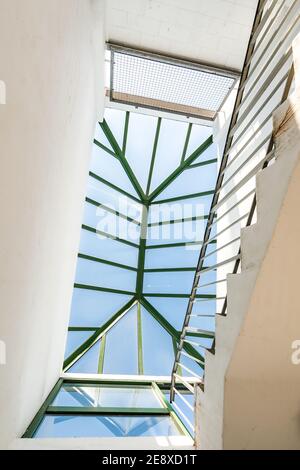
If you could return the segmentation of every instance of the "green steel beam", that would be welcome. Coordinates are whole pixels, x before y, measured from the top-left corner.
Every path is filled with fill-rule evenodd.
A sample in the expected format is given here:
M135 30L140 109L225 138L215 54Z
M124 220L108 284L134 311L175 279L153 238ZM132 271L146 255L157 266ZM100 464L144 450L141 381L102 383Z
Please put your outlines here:
M123 140L122 151L123 155L126 155L127 140L128 136L128 129L129 125L130 113L127 111L125 115L125 120L124 129Z
M152 316L169 334L173 338L179 343L180 338L180 334L155 308L145 297L142 297L141 302L143 306ZM200 360L204 363L204 358L192 345L188 344L184 344L184 348L186 352Z
M47 414L55 415L59 414L68 415L68 414L75 415L73 414L80 415L169 415L170 413L168 409L163 407L159 408L146 408L106 407L75 407L61 406L63 407L55 406L49 406L47 410Z
M214 159L212 159L197 163L191 165L186 169L191 169L203 166L209 165L215 163L217 163L218 159L216 158Z
M185 142L181 159L181 164L183 164L185 159L189 142L192 129L192 124L191 122L188 126L188 128L186 136Z
M123 219L133 223L137 225L138 226L140 226L140 222L126 215L119 212L120 211L115 211L115 210L95 200L88 197L85 198L86 202L93 205L97 207L101 207L104 211L111 213Z
M184 294L164 293L145 293L143 294L147 297L153 297L172 298L189 298L190 296L190 294ZM204 299L215 299L216 297L215 295L211 294L197 294L196 293L195 298Z
M103 259L80 253L78 254L78 258L86 259L87 260L97 262L103 264L109 265L115 267L136 272L137 270L137 268L131 266L118 263Z
M146 197L150 196L149 195L152 179L157 149L158 141L160 132L161 124L161 119L159 116L157 123L157 125L155 137L153 148L152 156L150 166L147 184L146 193Z
M206 215L202 216L198 216L190 217L179 219L175 219L163 221L149 223L148 226L149 227L159 226L176 224L177 223L182 223L195 221L200 220L204 220L208 219L209 215Z
M138 198L124 190L106 180L93 172L90 171L88 175L97 180L103 184L118 192L135 201L136 202L140 203L141 202Z
M152 386L158 397L162 403L167 409L171 417L174 421L183 434L187 435L193 438L192 434L190 432L178 415L170 403L155 382L153 382Z
M213 140L212 136L211 136L200 146L183 162L179 166L150 194L149 198L149 202L151 202L173 182L186 168L190 165L212 144Z
M137 310L137 329L138 349L138 372L140 375L144 375L143 356L143 349L142 328L141 307L141 306L139 302L138 301Z
M172 248L178 247L191 246L198 245L202 245L203 243L203 241L196 241L194 242L185 242L169 243L165 244L147 245L146 248L147 250L150 249Z
M95 291L112 293L117 294L126 295L130 295L135 296L135 292L128 291L110 288L103 287L99 286L94 286L82 284L75 283L74 286L74 288L89 290L93 290Z
M148 206L144 205L143 207L142 214L141 231L140 236L140 240L138 260L138 264L136 284L136 293L138 300L142 296L143 288L144 273L145 255L146 246L147 232L148 210Z
M82 225L82 229L83 229L90 232L103 236L104 238L108 238L119 242L130 246L135 248L139 248L139 245L129 241L115 236L106 232L101 231L93 227L88 226L84 224Z
M69 326L68 329L68 331L95 331L99 328L98 326L92 327L88 327L84 326L80 327L80 326L75 327Z
M153 273L172 272L194 272L196 271L196 267L180 267L176 268L150 268L144 269L144 272L147 273Z
M101 342L99 355L98 368L98 374L102 374L103 373L104 363L105 352L106 342L106 335L105 333L102 337Z
M63 382L63 379L59 379L42 405L29 426L26 430L22 437L23 438L32 438L37 429L41 423L44 417L46 411L49 406L53 401L57 394L60 389Z
M112 156L118 159L117 155L111 150L100 142L95 139L94 140L94 144L96 145L103 150Z
M123 153L116 140L107 123L105 119L100 124L101 127L115 153L118 157L121 164L128 177L140 198L143 203L146 199L145 195L139 183Z
M85 353L105 334L124 314L127 311L134 305L135 301L135 296L129 301L125 305L100 327L94 332L94 334L81 344L64 362L63 367L64 371L76 362Z
M161 200L153 201L152 203L153 205L162 204L190 199L195 198L202 197L215 194L214 193L214 190L210 190L210 191L201 192L184 195L182 195L174 197Z

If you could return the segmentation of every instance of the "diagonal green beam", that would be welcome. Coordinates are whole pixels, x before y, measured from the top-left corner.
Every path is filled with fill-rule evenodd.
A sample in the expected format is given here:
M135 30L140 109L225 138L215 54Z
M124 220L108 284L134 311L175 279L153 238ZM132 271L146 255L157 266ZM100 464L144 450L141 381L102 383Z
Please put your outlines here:
M106 212L116 215L116 216L140 226L140 222L137 220L126 215L107 206L95 200L88 197L86 197L85 201L90 204L103 209Z
M126 265L108 260L92 256L84 254L85 253L78 253L78 258L84 259L89 261L93 261L99 263L108 265L114 267L118 268L135 272L137 271L137 268L129 265Z
M84 224L82 225L82 229L99 235L105 238L111 239L116 241L127 245L135 248L139 248L139 245L122 238L116 236L89 226Z
M112 156L118 159L117 155L115 155L115 153L103 144L97 140L95 138L94 140L94 144Z
M89 173L89 177L90 176L103 184L118 192L135 201L139 203L141 202L138 198L124 190L106 180L93 172L90 171Z
M141 375L145 374L144 373L143 358L143 349L142 330L142 326L141 309L141 305L138 301L137 310L137 330L138 350L138 373Z
M124 129L123 140L122 151L123 155L126 155L126 151L127 143L128 133L129 123L130 113L127 111L125 115L125 120Z
M175 202L190 199L202 197L213 195L215 191L213 190L209 190L211 191L207 191L189 194L177 196L175 197L165 199L154 201L150 204L155 205L160 205L162 204Z
M101 127L108 140L119 160L123 168L136 191L140 198L142 202L146 200L146 197L144 193L142 188L139 183L123 153L116 140L107 123L105 119L100 124Z
M159 116L157 123L157 125L155 137L153 148L152 156L150 166L147 184L146 193L147 198L149 195L152 179L157 149L159 136L160 132L161 124L161 119Z
M138 300L142 296L143 288L144 273L145 257L146 249L147 233L148 211L148 206L144 205L143 207L142 214L140 241L138 259L137 275L136 284L136 293Z
M149 196L149 202L153 201L156 197L168 187L177 177L197 159L213 142L213 137L211 136L201 145L184 161L157 187Z
M63 369L65 370L75 363L82 355L86 352L111 328L124 314L126 312L133 306L136 300L134 296L129 302L128 302L117 312L107 321L100 327L85 341L64 361Z
M180 334L155 308L155 307L146 300L144 296L141 299L141 303L143 306L152 316L169 334L173 338L179 343L180 338ZM189 354L203 362L204 362L204 358L193 346L186 343L183 347L186 351Z
M187 134L186 137L185 142L181 159L181 165L184 162L186 155L190 138L191 133L192 129L192 124L191 122L188 126Z

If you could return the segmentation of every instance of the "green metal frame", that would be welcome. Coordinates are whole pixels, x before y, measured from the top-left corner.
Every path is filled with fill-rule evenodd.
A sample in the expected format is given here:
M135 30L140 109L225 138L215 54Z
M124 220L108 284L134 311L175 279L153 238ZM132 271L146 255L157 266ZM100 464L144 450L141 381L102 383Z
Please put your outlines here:
M144 273L180 272L195 272L195 266L156 268L145 268L145 258L147 250L158 249L164 249L194 245L202 246L202 241L180 242L152 245L147 245L147 232L149 227L181 223L207 219L208 215L150 223L148 219L150 205L183 201L187 199L203 197L213 194L213 190L157 200L158 196L179 176L185 171L197 167L216 163L217 159L212 159L201 162L193 163L213 142L212 136L205 140L191 155L187 154L193 124L189 124L187 130L180 162L177 168L150 193L153 173L159 141L162 119L158 117L147 182L145 191L143 190L126 158L126 152L130 119L130 112L126 112L125 116L122 143L119 145L106 120L99 124L111 148L95 139L94 143L112 157L117 159L122 166L136 194L132 194L126 191L91 171L89 172L89 176L122 195L139 204L142 210L141 221L137 220L119 212L91 198L86 197L86 202L113 214L140 227L140 239L138 244L82 224L82 229L92 232L128 245L138 250L138 261L136 267L121 263L114 262L107 259L99 258L83 253L79 253L78 257L86 260L106 264L121 269L136 272L136 287L134 292L129 291L75 283L74 287L78 289L84 289L123 295L130 295L132 299L106 321L101 327L69 327L69 331L91 331L91 336L80 345L64 362L64 370L68 370L75 363L97 342L101 340L98 364L98 374L103 373L106 338L108 331L137 303L137 340L138 372L141 376L144 372L143 357L142 325L141 306L149 313L172 338L173 344L177 344L180 338L180 334L149 301L150 297L173 298L188 298L190 294L179 294L154 292L145 294L143 289ZM204 358L193 346L187 343L184 346L185 352L203 363ZM205 294L197 294L198 299L214 299L215 295Z
M190 432L185 426L169 402L168 402L161 389L156 382L132 381L127 381L117 380L113 381L107 380L71 379L66 379L60 378L53 388L43 404L21 438L33 438L43 419L47 415L82 415L86 416L95 415L102 416L109 415L121 416L119 415L132 416L170 416L177 427L179 428L183 435L191 436ZM151 389L161 405L161 407L150 408L146 407L136 408L129 407L73 406L54 406L52 405L61 388L64 384L80 387L91 387L91 386L104 388L108 386L118 388L132 388ZM169 385L161 384L162 389L169 388Z

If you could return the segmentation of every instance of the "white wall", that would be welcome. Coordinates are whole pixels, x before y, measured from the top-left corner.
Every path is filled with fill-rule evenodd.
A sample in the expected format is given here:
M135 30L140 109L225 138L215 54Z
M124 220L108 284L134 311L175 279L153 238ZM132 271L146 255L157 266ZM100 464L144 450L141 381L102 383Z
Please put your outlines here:
M6 83L6 105L0 105L0 153L1 157L0 190L1 231L0 236L0 340L6 343L7 364L0 367L0 448L6 448L12 439L22 434L58 377L62 363L79 237L89 158L96 119L100 119L103 111L103 63L104 59L103 0L0 0L0 79Z

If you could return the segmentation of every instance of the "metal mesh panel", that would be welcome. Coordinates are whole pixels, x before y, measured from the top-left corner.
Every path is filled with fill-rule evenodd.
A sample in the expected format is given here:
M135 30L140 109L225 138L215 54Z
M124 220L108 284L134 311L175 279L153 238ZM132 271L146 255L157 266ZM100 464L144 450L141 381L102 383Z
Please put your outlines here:
M189 115L201 115L209 119L213 119L235 83L236 76L224 74L201 67L185 65L179 61L175 64L155 58L139 56L135 54L112 49L111 88L111 100L119 101L147 107L169 110Z

